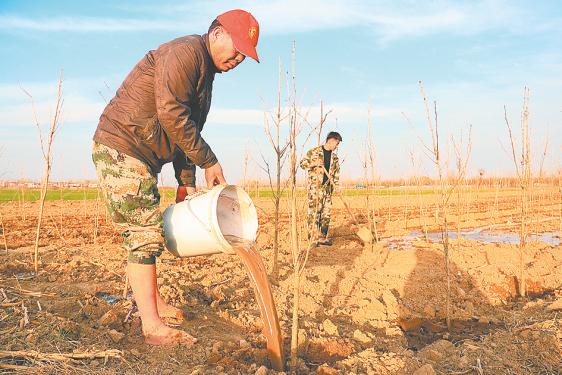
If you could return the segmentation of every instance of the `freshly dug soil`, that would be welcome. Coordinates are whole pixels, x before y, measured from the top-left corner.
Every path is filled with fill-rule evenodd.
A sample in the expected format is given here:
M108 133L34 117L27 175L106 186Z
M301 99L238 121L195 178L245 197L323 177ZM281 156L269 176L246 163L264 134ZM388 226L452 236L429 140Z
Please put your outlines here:
M400 237L414 231L438 231L434 216L434 197L377 197L377 229L383 241L364 248L342 206L334 206L332 231L335 245L312 248L301 281L298 374L405 374L420 373L485 374L553 374L561 372L562 308L562 247L531 241L525 250L527 298L518 297L519 253L516 245L456 239L450 241L451 297L451 329L447 329L445 303L447 285L442 244L425 240L423 235L405 242L390 242L383 239ZM274 374L269 362L258 308L242 262L236 256L218 255L180 259L164 252L158 264L160 292L168 302L182 309L188 318L180 327L199 339L194 347L153 347L143 344L139 319L124 291L126 256L120 246L120 239L99 201L68 202L47 202L39 249L39 273L34 275L32 257L38 204L10 202L0 205L4 221L8 252L0 245L0 372L64 373L225 374ZM517 233L517 200L512 193L470 195L451 209L451 231L484 227ZM282 204L279 275L272 284L284 338L285 353L289 353L294 276L290 257L287 208ZM559 203L545 196L535 201L530 228L534 233L555 232L560 229ZM257 246L271 273L273 254L273 205L269 199L256 199L261 220ZM351 204L363 226L366 222L364 198L352 197ZM49 353L88 353L87 358L62 360L45 357Z

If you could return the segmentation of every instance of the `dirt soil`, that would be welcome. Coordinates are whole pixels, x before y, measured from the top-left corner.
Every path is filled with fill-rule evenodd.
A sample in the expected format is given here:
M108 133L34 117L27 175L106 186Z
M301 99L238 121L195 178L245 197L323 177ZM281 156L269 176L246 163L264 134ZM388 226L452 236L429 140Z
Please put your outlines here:
M450 243L451 295L451 330L446 327L445 300L447 285L442 244L425 240L423 235L392 247L392 240L413 231L437 231L433 197L377 197L377 231L383 241L365 248L353 234L356 229L339 203L334 206L331 232L335 245L312 248L301 284L298 374L558 374L562 372L562 246L531 241L525 251L527 298L518 298L519 253L516 245L456 239ZM132 308L131 296L124 293L124 273L126 258L118 236L99 201L67 202L48 202L40 239L38 275L34 275L32 258L38 204L12 202L1 205L8 251L4 251L4 237L0 231L0 372L126 374L276 374L269 364L257 303L242 263L236 256L221 255L179 259L165 251L158 263L160 292L168 302L182 309L188 318L180 326L200 340L193 348L148 346L143 343L139 318ZM451 229L484 228L517 232L518 210L515 196L501 193L465 196L451 211ZM273 289L285 342L285 352L289 353L294 277L290 259L287 205L283 202L280 239L280 272ZM560 232L560 196L545 194L535 199L530 230L535 233ZM255 199L261 220L257 245L270 273L272 268L273 206L269 199ZM365 198L353 197L352 207L365 224ZM49 354L73 355L73 359Z

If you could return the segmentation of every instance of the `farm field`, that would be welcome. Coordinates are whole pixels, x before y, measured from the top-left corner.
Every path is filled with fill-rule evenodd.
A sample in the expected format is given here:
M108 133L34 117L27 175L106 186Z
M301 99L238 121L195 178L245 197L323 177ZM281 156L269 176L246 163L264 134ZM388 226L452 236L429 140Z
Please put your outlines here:
M446 281L443 250L435 214L438 196L424 190L370 196L375 208L378 242L365 247L354 234L357 229L338 198L334 198L331 231L335 245L312 247L301 283L298 374L411 374L429 364L438 374L554 374L562 372L562 249L561 244L562 202L558 186L547 186L532 190L529 220L530 237L525 252L527 298L518 297L519 254L517 249L520 208L516 189L468 189L452 196L449 210L451 286L451 330L445 324L445 299ZM121 240L95 190L75 199L54 197L46 203L39 250L39 273L33 274L33 254L38 203L15 199L0 203L5 232L0 237L0 371L24 373L153 374L272 374L265 345L258 308L242 262L235 256L222 255L179 259L165 251L158 263L160 292L168 302L182 309L188 319L180 325L199 340L192 348L162 348L143 345L139 317L134 313L130 296L124 295L126 255L120 247ZM289 233L288 202L281 200L280 264L279 279L271 281L284 338L285 352L289 352L293 291ZM266 197L254 197L260 223L257 245L269 272L272 268L273 201ZM362 225L367 222L365 196L346 194L346 199ZM163 196L162 209L172 203L171 191ZM306 202L299 198L300 214L304 219ZM75 355L73 359L48 354Z
M422 195L430 195L435 194L436 188L426 187L419 189L413 186L407 189L403 188L358 189L353 187L343 188L341 193L345 196L363 196L367 195L380 196L399 196ZM87 188L85 189L68 189L48 190L45 200L59 200L63 201L74 200L90 200L98 198L98 189ZM0 202L10 202L14 201L29 202L34 202L40 199L40 189L26 189L0 188ZM258 189L252 188L247 189L248 195L253 198L272 198L275 192L269 188L258 187ZM172 199L175 195L175 188L165 187L160 187L160 193L164 199ZM467 187L464 192L483 193L496 191L492 187L480 188ZM304 197L306 194L305 187L298 190L297 194ZM506 188L501 191L517 191L514 188L508 189ZM288 193L284 192L281 196L286 197Z

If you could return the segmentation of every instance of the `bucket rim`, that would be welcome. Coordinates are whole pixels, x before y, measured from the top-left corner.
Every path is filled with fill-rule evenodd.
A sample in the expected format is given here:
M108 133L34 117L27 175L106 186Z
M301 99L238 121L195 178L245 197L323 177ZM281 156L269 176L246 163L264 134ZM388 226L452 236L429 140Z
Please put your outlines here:
M211 201L209 205L209 217L211 221L210 229L213 234L218 240L221 247L222 252L230 254L234 254L235 253L233 248L230 244L224 237L220 228L218 220L218 200L221 194L227 187L236 185L225 185L218 185L214 187L210 191L212 195Z
M224 184L226 185L218 185L212 188L212 199L209 207L211 211L209 212L212 223L211 228L212 234L218 239L224 253L231 254L235 253L234 249L230 243L226 239L222 233L218 218L218 200L221 195L226 189L233 190L247 202L255 214L257 221L257 211L254 203L247 192L242 188L237 185Z

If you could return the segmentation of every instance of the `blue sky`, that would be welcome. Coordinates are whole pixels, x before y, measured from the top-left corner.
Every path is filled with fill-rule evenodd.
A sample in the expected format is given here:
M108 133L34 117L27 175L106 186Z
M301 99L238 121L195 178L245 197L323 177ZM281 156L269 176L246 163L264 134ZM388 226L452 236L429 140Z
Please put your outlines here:
M460 136L472 124L473 150L468 173L484 168L487 174L510 175L514 167L506 150L509 144L502 108L506 104L513 127L518 128L524 86L531 87L530 118L536 172L546 137L550 140L544 168L552 172L560 167L562 151L562 7L557 1L337 1L329 0L295 1L158 1L101 1L97 2L0 0L0 178L40 178L43 167L31 106L20 85L35 97L40 123L46 128L53 110L58 76L64 70L64 94L63 125L54 145L53 176L54 180L94 178L94 170L90 160L91 137L104 106L132 67L146 52L175 37L204 32L215 16L235 6L251 11L260 23L259 64L248 59L235 70L216 77L211 111L203 135L220 159L229 182L238 182L243 174L243 160L246 149L256 160L249 163L248 177L266 178L256 163L261 160L260 153L273 160L263 129L263 113L274 106L277 87L277 67L280 59L285 72L290 69L292 41L296 41L297 85L310 121L317 121L320 98L331 113L325 128L341 131L344 141L339 152L344 159L343 178L361 178L360 160L365 146L368 100L372 101L374 137L379 174L383 178L399 178L415 173L431 174L431 165L423 155L419 137L430 142L417 81L423 81L427 95L438 103L442 139L449 140L451 135ZM165 182L172 184L171 168L164 169ZM410 151L418 161L415 168L410 163Z

